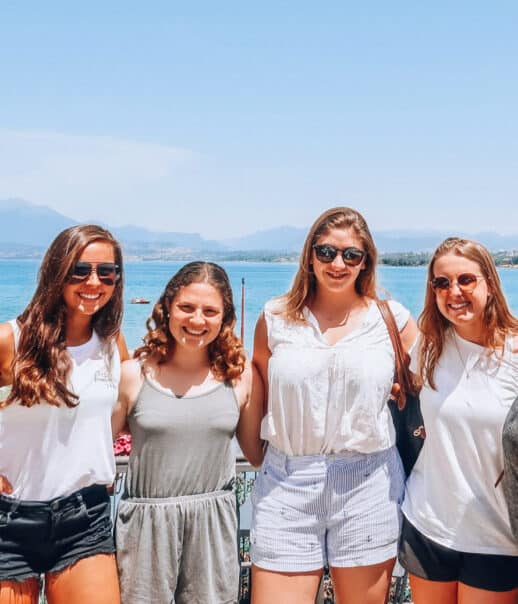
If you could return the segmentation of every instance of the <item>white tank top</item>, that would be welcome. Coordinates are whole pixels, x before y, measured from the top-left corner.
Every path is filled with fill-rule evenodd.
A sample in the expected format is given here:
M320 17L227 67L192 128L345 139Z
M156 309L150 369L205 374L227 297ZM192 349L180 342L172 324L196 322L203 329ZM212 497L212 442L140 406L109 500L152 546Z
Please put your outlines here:
M331 454L346 450L362 453L373 453L395 445L395 432L387 403L393 383L394 369L394 354L387 328L376 304L371 302L360 326L333 345L329 345L320 330L317 320L306 307L304 323L289 322L280 312L277 299L265 304L264 312L271 355L268 365L268 411L262 422L261 437L288 455ZM409 311L397 302L390 300L390 305L399 329L403 329L409 318Z
M117 398L120 375L120 359L116 343L107 346L94 331L91 339L83 345L67 349L73 361L68 387L79 397L79 404L73 408L62 406L56 407L43 402L30 408L14 403L0 410L0 474L6 476L13 488L12 497L23 500L45 501L61 496L65 496L92 484L110 484L114 481L115 469L111 429L111 412ZM19 328L15 321L11 321L16 347L19 339ZM0 395L4 400L7 393L5 387Z

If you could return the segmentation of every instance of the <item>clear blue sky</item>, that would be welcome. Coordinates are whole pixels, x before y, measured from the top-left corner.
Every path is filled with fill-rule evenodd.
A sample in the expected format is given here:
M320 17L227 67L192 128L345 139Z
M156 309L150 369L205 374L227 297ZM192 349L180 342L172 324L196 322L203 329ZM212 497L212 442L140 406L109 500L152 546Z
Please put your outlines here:
M364 213L373 229L401 228L518 231L518 2L304 2L113 2L0 3L0 198L18 197L49 206L79 220L94 219L117 225L132 223L164 230L196 231L209 238L235 236L283 224L307 226L321 210L334 205L352 205Z

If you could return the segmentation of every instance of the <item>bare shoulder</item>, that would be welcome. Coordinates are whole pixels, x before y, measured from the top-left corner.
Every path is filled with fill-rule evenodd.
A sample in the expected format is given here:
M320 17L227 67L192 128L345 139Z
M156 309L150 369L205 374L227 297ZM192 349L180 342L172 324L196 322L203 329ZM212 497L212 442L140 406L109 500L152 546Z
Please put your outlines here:
M400 333L402 343L404 348L407 352L411 351L417 339L419 331L416 323L414 319L410 316L407 322L404 327Z
M14 352L14 335L12 326L8 323L0 323L0 355L6 350L12 349Z
M14 334L11 325L8 323L2 323L0 326L0 386L9 384L12 380L11 371L11 366L15 351Z
M518 334L516 334L513 336L512 343L512 352L514 353L518 353Z
M121 362L128 360L130 358L125 338L122 332L119 332L116 338L116 342Z
M234 389L235 395L240 407L241 407L247 402L251 388L252 382L252 367L250 362L247 358L243 373L237 378L232 381L232 385Z
M141 363L136 359L129 359L122 362L121 371L121 379L129 383L134 381L141 382L143 378L143 372Z

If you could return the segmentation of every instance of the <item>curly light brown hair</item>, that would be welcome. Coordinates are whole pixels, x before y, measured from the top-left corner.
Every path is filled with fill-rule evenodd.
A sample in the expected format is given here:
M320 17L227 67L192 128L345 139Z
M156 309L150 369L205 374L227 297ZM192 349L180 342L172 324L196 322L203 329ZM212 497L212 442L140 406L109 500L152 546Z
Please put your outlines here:
M223 303L223 317L220 331L216 339L209 344L208 348L210 367L215 378L222 381L230 381L241 376L245 368L246 358L242 343L234 332L236 317L232 291L227 273L220 265L211 262L195 261L183 266L168 282L161 296L155 304L151 315L146 322L147 332L143 339L145 344L134 351L135 358L147 357L155 359L158 364L165 362L174 351L175 341L169 329L169 309L180 289L193 283L206 283L214 287L220 293Z
M436 298L431 282L434 277L434 264L441 257L448 254L453 254L467 259L476 262L487 284L490 293L484 311L484 321L485 327L483 345L490 350L494 350L502 346L508 333L518 334L518 319L512 315L502 290L500 279L490 252L480 243L472 240L455 237L450 237L443 241L435 251L428 267L424 308L418 320L418 325L422 336L418 359L418 369L422 382L427 381L431 387L435 389L434 374L439 359L443 351L447 332L451 325L438 309Z
M122 319L123 305L122 295L123 289L122 269L123 263L120 245L109 231L97 225L77 225L64 230L53 241L45 254L39 270L36 290L29 304L17 319L20 329L20 337L13 361L13 380L10 394L0 407L9 405L15 401L24 406L30 407L43 401L54 406L65 405L72 408L78 401L77 395L70 391L67 380L71 367L71 360L66 348L66 320L67 310L63 298L64 289L74 265L88 245L95 242L108 242L114 249L115 262L120 268L120 278L116 281L113 293L108 303L96 312L91 319L92 327L103 341L107 343L115 339L119 332Z

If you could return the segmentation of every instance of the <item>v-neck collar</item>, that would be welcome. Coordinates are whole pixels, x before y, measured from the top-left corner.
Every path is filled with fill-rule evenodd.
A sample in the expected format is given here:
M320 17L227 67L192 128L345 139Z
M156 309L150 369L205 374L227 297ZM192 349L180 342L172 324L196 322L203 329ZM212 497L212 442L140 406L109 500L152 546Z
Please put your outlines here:
M337 347L344 342L355 337L364 330L368 322L368 319L373 311L373 306L375 306L374 300L370 300L367 308L363 314L361 322L357 327L343 336L334 343L330 344L325 336L322 332L317 318L308 306L305 306L303 312L304 317L313 328L320 342L324 344L331 349Z

